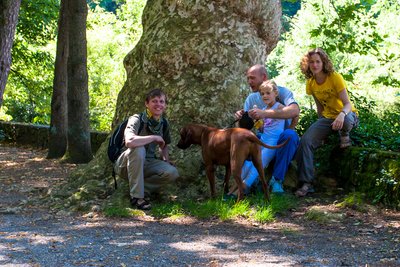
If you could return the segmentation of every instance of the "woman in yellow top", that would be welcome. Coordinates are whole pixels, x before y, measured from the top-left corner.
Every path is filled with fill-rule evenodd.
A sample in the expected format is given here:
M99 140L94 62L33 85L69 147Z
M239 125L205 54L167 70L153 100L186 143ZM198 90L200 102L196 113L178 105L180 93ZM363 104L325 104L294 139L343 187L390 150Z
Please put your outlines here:
M310 126L301 138L299 147L296 156L298 167L298 175L299 181L303 183L302 187L296 191L296 196L305 196L306 194L314 191L311 183L314 179L314 168L313 164L314 150L319 147L328 136L334 132L338 132L340 137L340 148L346 148L351 145L351 140L349 134L353 128L358 126L358 120L357 111L350 101L346 88L346 84L342 76L334 71L333 65L325 51L320 48L317 48L310 51L303 56L300 65L301 70L307 79L306 88L306 93L313 96L317 107L317 111L319 119Z

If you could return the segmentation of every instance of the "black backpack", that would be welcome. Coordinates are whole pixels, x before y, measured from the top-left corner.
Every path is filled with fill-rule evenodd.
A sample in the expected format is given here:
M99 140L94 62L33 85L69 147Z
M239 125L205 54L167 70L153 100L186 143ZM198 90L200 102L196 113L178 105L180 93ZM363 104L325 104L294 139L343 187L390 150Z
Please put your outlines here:
M128 122L128 118L118 125L118 126L114 131L109 141L108 148L107 152L109 160L114 164L121 154L124 147L124 132ZM138 133L139 136L142 130L144 125L143 126L142 119L143 113L140 113L139 117L140 123ZM163 133L165 133L165 131L168 125L167 122L164 117L162 117L163 121ZM114 168L113 169L113 173L112 173L114 180L115 187L117 190L117 185Z
M118 126L115 130L110 138L108 146L108 158L109 158L111 162L115 163L116 159L117 160L121 153L121 151L124 146L124 132L127 125L128 119L127 119L118 125ZM142 126L142 124L139 125ZM140 128L139 131L140 133Z

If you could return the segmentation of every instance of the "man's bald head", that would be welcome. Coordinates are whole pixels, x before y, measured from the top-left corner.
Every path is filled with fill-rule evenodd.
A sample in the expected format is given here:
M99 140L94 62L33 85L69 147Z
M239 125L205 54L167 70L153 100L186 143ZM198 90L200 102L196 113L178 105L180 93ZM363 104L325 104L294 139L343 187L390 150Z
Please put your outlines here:
M246 73L248 83L250 86L253 92L257 92L259 87L264 81L268 80L268 75L265 66L260 64L256 64L248 69L247 74Z

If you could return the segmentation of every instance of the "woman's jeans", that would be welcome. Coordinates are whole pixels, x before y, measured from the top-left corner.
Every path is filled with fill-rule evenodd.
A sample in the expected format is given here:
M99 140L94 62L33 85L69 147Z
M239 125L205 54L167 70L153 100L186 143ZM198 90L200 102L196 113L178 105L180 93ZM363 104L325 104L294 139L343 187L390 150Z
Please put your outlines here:
M310 126L301 138L299 147L296 155L298 178L300 182L311 183L314 178L314 166L313 162L314 156L314 150L322 145L324 140L330 135L337 131L333 130L332 127L333 119L320 118ZM350 131L354 128L358 126L359 122L357 115L353 112L350 112L345 118L342 130L338 130L340 137L349 136Z

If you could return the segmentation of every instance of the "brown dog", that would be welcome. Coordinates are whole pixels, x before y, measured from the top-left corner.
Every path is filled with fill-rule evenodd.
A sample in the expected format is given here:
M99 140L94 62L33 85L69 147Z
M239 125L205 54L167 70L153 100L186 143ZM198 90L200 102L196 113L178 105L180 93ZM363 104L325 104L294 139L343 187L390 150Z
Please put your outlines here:
M243 190L244 192L243 184L241 178L241 170L245 160L249 158L251 159L258 172L264 193L265 197L269 200L269 191L265 180L261 157L260 146L263 146L267 148L274 149L284 146L287 142L276 146L270 146L260 141L253 132L242 128L235 128L221 129L209 127L201 124L188 124L181 129L180 134L181 138L176 146L184 150L193 144L199 144L202 148L202 154L210 187L212 197L215 197L216 193L215 185L214 166L219 165L225 166L226 170L224 182L224 192L228 193L229 179L232 172L238 188L238 201L244 198Z

